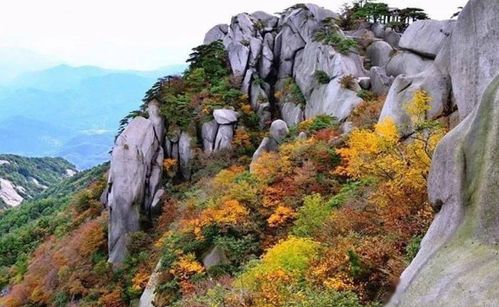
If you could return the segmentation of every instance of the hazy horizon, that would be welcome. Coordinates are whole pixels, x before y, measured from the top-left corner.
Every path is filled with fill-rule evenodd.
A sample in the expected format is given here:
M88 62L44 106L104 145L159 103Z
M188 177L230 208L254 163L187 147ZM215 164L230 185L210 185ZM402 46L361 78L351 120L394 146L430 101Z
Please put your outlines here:
M43 68L64 64L72 66L94 66L111 69L151 71L172 65L184 64L192 48L202 43L205 33L213 26L220 23L229 23L232 16L241 12L253 12L259 10L275 13L295 4L296 0L253 1L240 3L226 0L218 0L203 2L189 0L178 2L174 4L160 0L130 1L109 0L104 2L96 0L81 1L47 0L42 2L29 0L8 0L3 3L4 8L0 13L0 51L4 52L3 57L14 70L23 66ZM453 0L442 2L437 2L430 0L386 0L390 6L401 7L416 6L425 9L433 19L447 19L461 6L465 4L466 0ZM319 0L310 2L337 11L345 1L333 1ZM4 54L10 50L19 50L22 55L16 60L16 55L9 57ZM26 59L30 52L34 60Z

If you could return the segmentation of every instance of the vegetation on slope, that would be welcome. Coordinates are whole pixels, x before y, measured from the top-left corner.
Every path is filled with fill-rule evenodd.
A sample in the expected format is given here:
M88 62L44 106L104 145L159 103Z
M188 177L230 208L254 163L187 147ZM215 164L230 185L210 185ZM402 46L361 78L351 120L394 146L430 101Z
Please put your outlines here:
M2 154L0 157L0 178L10 181L14 186L23 188L16 191L25 199L29 199L34 197L46 189L59 183L69 176L68 169L71 173L76 171L74 165L61 158L30 158L7 154ZM0 198L0 209L7 206Z
M107 167L101 166L91 170L80 173L71 178L65 180L57 186L50 188L35 199L28 201L19 207L0 212L0 273L0 288L10 283L19 282L26 271L31 252L37 248L44 240L53 235L58 238L65 235L72 220L65 210L74 202L72 194L84 188L97 178L101 177Z

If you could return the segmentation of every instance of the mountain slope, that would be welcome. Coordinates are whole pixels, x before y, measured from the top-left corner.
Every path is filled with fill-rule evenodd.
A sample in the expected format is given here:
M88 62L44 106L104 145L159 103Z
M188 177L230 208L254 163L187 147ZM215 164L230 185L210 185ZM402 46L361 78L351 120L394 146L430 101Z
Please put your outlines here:
M0 208L5 208L19 205L22 201L34 198L48 188L59 183L65 178L73 176L76 172L75 166L61 158L29 158L13 155L0 155Z

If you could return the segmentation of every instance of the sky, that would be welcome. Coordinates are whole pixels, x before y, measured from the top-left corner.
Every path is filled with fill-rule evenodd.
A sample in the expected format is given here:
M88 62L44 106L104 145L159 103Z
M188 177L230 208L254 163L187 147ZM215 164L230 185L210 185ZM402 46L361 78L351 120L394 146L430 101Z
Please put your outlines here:
M241 12L251 12L262 10L271 13L278 12L300 1L298 0L175 0L1 0L0 21L0 48L22 49L42 56L54 61L76 66L91 65L119 69L134 69L147 70L185 62L191 48L202 43L205 33L213 26L220 23L229 23L231 16ZM384 0L392 7L419 7L425 9L433 19L447 19L456 11L458 6L463 6L467 0ZM317 0L312 2L324 7L337 11L346 0Z

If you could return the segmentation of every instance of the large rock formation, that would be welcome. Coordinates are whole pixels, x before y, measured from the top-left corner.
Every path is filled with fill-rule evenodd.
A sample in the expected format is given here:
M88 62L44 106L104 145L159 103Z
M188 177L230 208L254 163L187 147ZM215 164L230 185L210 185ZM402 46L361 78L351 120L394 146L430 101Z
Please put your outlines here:
M135 117L118 137L112 152L111 163L108 180L107 199L107 206L109 210L109 236L108 240L109 256L109 262L117 263L122 262L127 253L128 233L139 230L139 211L144 210L149 210L159 189L162 174L162 163L163 157L162 138L164 127L163 122L159 114L157 102L152 101L148 106L149 119L142 117Z
M497 51L499 47L499 7L495 0L471 0L463 10L456 24L446 51L440 50L449 56L446 61L456 103L463 121L446 136L438 146L433 158L428 185L429 197L435 208L440 210L422 242L420 252L402 275L397 291L391 301L390 306L497 306L499 302L499 219L499 195L497 185L499 178L498 156L499 120L499 57Z

